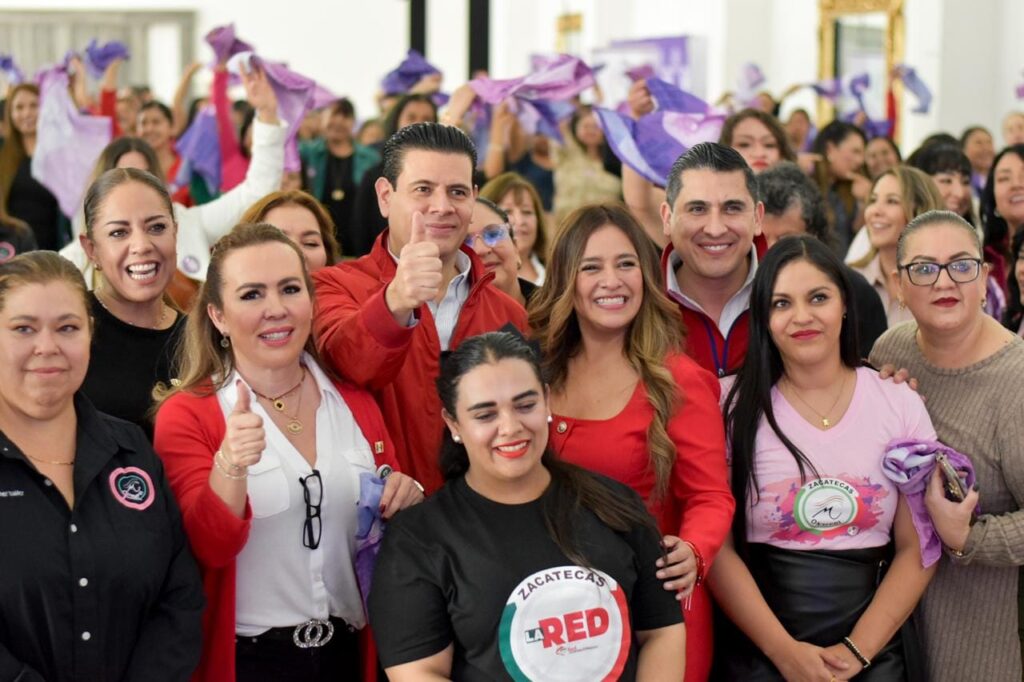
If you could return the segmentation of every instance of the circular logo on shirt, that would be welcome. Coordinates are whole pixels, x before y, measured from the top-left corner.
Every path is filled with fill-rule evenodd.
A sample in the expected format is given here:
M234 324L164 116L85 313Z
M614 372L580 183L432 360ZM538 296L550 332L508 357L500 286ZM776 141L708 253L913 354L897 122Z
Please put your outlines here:
M181 264L183 270L188 273L193 274L198 273L200 266L199 260L195 256L187 255L182 259Z
M533 680L588 681L617 680L623 671L631 646L631 632L626 596L614 579L602 572L575 566L561 566L537 572L523 580L509 596L499 627L499 643L502 660L510 676L518 682Z
M857 516L859 509L859 493L854 487L842 480L831 478L823 478L806 483L796 495L794 502L794 517L797 524L802 530L814 533L819 533L850 524Z
M16 254L16 249L11 243L4 241L0 241L0 263L4 263L13 258Z
M109 482L114 498L123 505L131 509L144 510L152 504L154 499L153 484L149 474L137 467L116 468L110 475Z

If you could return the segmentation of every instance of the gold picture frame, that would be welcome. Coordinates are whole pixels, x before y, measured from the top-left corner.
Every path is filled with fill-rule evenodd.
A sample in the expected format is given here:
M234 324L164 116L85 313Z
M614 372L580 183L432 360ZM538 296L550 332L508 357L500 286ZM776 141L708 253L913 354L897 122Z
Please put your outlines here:
M886 17L884 49L886 74L891 73L893 67L903 61L905 47L904 0L819 0L819 78L823 80L851 74L836 74L836 27L839 20L845 16L872 13L884 13ZM817 113L819 122L824 123L832 120L835 115L835 108L832 102L823 97L818 99ZM897 81L893 83L897 120L901 118L902 84Z

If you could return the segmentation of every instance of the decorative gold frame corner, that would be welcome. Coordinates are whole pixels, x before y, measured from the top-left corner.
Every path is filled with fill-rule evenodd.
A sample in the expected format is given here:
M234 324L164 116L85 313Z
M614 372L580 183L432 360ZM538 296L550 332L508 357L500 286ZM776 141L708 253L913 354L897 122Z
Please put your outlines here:
M886 34L885 43L886 73L890 73L895 65L903 62L905 46L904 0L819 0L819 78L823 80L835 77L836 20L843 16L868 13L882 12L886 14ZM819 124L831 121L835 115L835 106L825 98L819 98L817 110ZM897 120L901 120L902 108L902 83L896 80L893 84Z

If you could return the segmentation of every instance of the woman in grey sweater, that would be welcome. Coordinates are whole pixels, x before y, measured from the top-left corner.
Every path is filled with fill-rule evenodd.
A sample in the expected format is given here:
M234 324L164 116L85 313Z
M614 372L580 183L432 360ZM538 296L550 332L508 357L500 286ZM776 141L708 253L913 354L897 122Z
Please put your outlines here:
M913 220L902 232L897 253L901 300L913 313L915 321L892 328L878 340L870 356L873 364L906 368L916 380L941 441L971 457L979 483L961 504L944 499L939 479L932 480L925 503L946 549L935 577L920 603L916 615L924 645L930 681L992 680L1015 681L1023 679L1019 619L1018 576L1024 561L1024 385L1024 341L983 312L987 266L983 263L981 246L973 227L951 211L931 211ZM980 502L982 514L973 516L973 508Z

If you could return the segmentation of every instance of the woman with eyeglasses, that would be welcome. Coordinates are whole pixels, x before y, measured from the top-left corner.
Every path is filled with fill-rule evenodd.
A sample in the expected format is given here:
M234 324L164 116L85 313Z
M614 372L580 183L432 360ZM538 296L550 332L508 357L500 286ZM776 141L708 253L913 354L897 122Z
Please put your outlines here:
M180 383L158 408L154 443L181 507L185 528L202 570L208 603L204 621L204 649L196 680L306 680L351 679L361 664L355 632L367 622L355 566L358 502L369 479L395 465L394 452L377 405L369 393L338 380L319 363L311 332L314 303L310 275L299 247L277 228L264 224L240 225L214 245L207 274L178 356ZM423 498L416 482L401 473L389 474L379 505L384 519Z
M534 283L519 276L522 261L517 249L517 243L510 226L508 213L489 200L482 197L477 197L471 221L467 233L466 244L472 248L480 258L487 272L494 272L495 276L493 282L495 286L525 307L538 288Z
M906 368L917 381L940 440L971 457L979 485L959 504L945 499L938 473L932 480L926 498L927 510L946 548L935 578L919 605L917 622L921 630L930 681L940 682L966 680L1020 680L1022 675L1018 586L1020 568L1024 563L1024 457L1020 448L1024 440L1024 341L984 312L988 265L983 263L983 251L975 229L954 212L932 211L916 218L903 231L898 245L899 293L917 322L891 329L877 341L870 358L874 364Z

